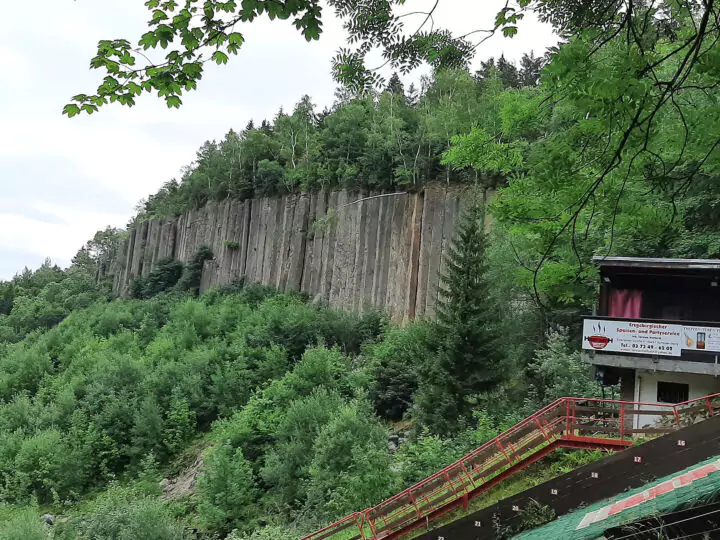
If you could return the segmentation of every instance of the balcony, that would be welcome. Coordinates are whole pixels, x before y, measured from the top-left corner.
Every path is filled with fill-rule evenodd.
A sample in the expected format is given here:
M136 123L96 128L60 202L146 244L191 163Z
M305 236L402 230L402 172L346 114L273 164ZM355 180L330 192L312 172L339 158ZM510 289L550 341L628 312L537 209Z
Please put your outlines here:
M595 316L584 319L582 347L589 363L622 368L719 375L718 360L720 353L720 260L662 259L646 259L615 257L595 258L600 270L600 292Z

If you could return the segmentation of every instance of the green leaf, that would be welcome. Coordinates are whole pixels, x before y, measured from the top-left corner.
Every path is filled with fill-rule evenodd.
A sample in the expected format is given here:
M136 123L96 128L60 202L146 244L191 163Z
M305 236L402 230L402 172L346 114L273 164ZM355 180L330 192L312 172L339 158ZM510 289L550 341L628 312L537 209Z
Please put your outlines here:
M218 65L227 64L229 59L227 55L224 52L220 51L215 51L215 52L212 56L212 60L216 62Z
M228 34L227 38L229 43L232 44L242 45L243 41L244 43L244 38L242 34L238 32L234 32L229 34Z
M168 108L179 108L182 102L181 101L180 97L176 96L167 96L166 101Z
M75 104L66 104L63 110L63 114L69 116L67 117L71 118L77 115L81 112L79 106Z
M203 67L201 63L197 62L193 62L191 63L187 63L182 66L182 71L187 77L191 78L195 78L199 76L203 71Z
M140 95L142 92L142 88L139 84L132 82L131 82L126 85L129 92L136 95Z
M138 42L138 45L142 46L145 50L156 47L156 46L159 41L159 39L155 32L150 31L144 34Z
M154 10L152 18L152 22L155 23L159 22L163 20L167 20L169 18L166 13L161 10Z

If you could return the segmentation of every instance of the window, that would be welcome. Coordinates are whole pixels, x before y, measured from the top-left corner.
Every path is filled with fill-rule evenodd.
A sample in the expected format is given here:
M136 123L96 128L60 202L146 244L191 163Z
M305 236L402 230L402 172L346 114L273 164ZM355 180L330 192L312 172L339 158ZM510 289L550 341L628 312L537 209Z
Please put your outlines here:
M689 397L689 385L685 384L659 381L657 384L657 401L661 403L678 403L688 401Z

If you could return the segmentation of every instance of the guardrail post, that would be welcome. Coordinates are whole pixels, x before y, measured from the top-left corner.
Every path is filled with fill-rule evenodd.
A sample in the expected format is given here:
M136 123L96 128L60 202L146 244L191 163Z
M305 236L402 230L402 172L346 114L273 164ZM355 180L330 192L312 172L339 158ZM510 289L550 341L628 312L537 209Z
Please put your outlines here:
M455 495L457 496L457 490L456 490L454 485L447 472L444 472L444 476L447 482L449 483L450 487Z
M706 403L707 405L711 416L714 416L714 413L712 405L708 396L706 399Z
M566 401L566 435L570 435L570 429L571 421L570 414L571 416L570 407L570 401L568 398ZM573 409L573 413L574 415L574 411Z
M418 517L421 517L421 512L420 512L415 499L412 493L412 491L408 491L408 495L415 509L416 513Z
M364 514L367 522L370 527L372 535L372 539L377 537L377 531L373 521L371 519L369 515L369 511L366 511Z
M539 418L535 418L535 421L537 425L541 431L543 435L543 436L548 443L550 442L550 438L540 422Z
M464 462L461 461L461 466L463 471L473 487L477 486L476 485L474 480L467 469Z
M360 534L362 540L367 540L367 539L364 533L364 514L360 513L355 519L356 523L358 526ZM358 520L359 518L359 522L358 524Z
M678 410L677 409L677 405L673 405L673 410L676 421L676 422L678 429L681 428L681 424Z
M620 409L620 430L621 440L625 440L625 404L621 402Z
M508 455L500 442L499 436L496 440L496 443L501 452L504 456L508 463L508 464L512 464L513 462Z

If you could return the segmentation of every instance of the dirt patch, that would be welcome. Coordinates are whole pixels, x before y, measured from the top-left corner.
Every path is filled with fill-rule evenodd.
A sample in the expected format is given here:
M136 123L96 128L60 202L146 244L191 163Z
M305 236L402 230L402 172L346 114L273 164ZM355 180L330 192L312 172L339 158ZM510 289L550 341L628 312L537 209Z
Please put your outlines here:
M198 457L192 465L175 478L170 479L166 478L161 481L160 485L163 490L163 499L168 501L180 499L193 494L195 490L197 479L203 465L202 457Z

